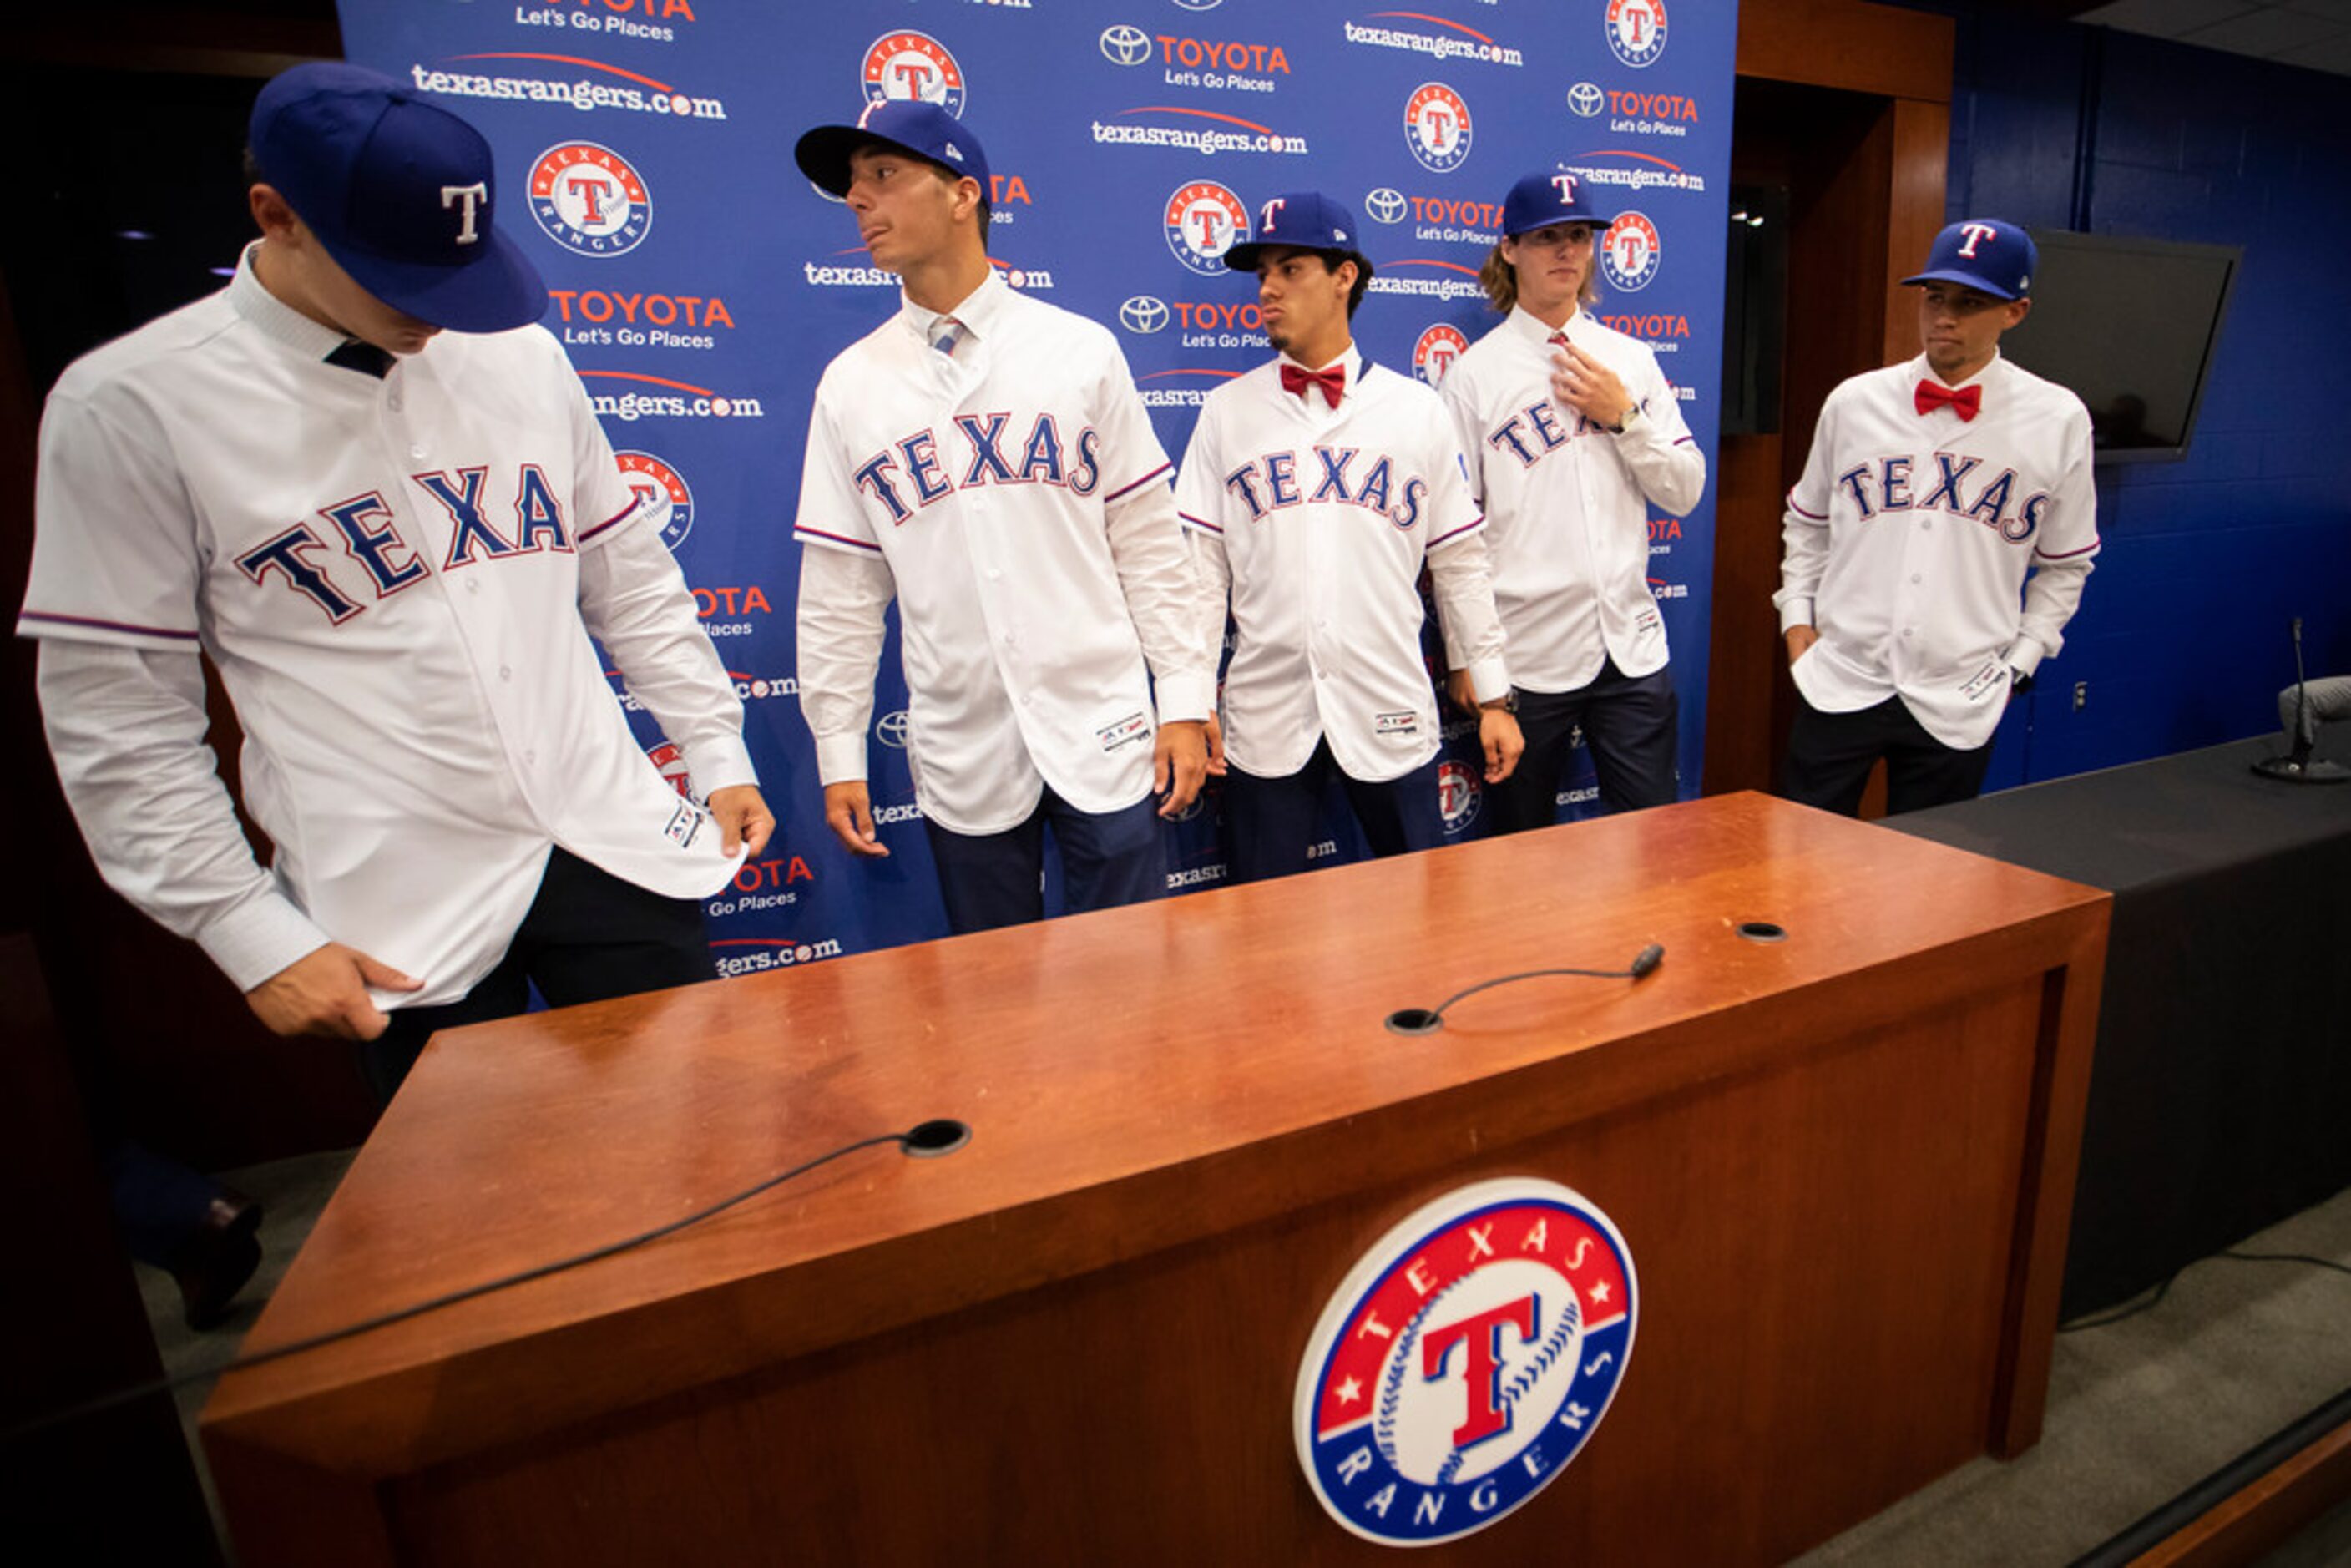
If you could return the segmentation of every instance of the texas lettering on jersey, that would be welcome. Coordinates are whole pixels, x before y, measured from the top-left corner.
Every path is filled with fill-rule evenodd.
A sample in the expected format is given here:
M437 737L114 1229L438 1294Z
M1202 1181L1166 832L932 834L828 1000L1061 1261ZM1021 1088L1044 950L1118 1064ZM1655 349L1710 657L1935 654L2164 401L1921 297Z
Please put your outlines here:
M936 430L927 427L882 448L852 469L852 481L893 526L903 526L916 511L958 491L987 486L1047 485L1065 487L1077 496L1092 495L1100 482L1098 432L1092 426L1080 427L1073 440L1067 439L1052 413L1039 413L1023 438L1011 432L1009 412L955 415L950 430L960 440L961 455L949 459L943 456Z
M257 586L275 579L308 599L338 626L369 608L313 556L338 545L367 579L371 599L378 603L429 575L430 568L400 533L394 511L378 490L321 507L316 516L329 526L327 534L305 519L235 559L246 579ZM441 572L451 572L481 562L546 552L570 553L575 546L560 504L538 465L522 464L512 489L510 506L497 509L486 505L488 471L486 465L417 474L411 480L449 514L452 529ZM503 531L492 518L492 511L512 523Z
M1575 413L1573 430L1562 429L1558 419L1562 411L1547 400L1531 404L1484 436L1486 445L1496 450L1510 452L1524 468L1531 468L1544 457L1564 446L1570 439L1602 433L1604 428L1581 413Z
M1252 521L1262 520L1269 513L1301 505L1344 504L1378 513L1400 529L1411 528L1419 519L1429 488L1425 477L1407 474L1398 486L1392 458L1383 454L1366 467L1359 481L1351 480L1350 469L1360 455L1360 448L1315 445L1310 449L1319 473L1300 474L1299 453L1282 450L1254 458L1223 476L1221 485L1247 507Z
M2001 468L1995 477L1978 478L1965 495L1962 490L1983 465L1983 458L1938 452L1933 455L1934 472L1914 474L1915 458L1909 454L1891 455L1857 465L1838 475L1834 484L1853 499L1859 520L1865 521L1880 511L1941 511L1997 530L2004 539L2020 544L2031 538L2039 528L2052 497L2048 491L2035 493L2012 508L2017 475L2013 468Z

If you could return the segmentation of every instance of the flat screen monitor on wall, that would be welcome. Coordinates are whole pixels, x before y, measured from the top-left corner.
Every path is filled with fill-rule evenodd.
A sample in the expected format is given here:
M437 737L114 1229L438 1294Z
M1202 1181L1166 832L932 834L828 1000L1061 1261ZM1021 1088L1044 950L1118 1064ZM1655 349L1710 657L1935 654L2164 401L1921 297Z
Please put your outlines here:
M2242 254L2242 247L2197 245L2061 231L2033 230L2041 266L2031 292L2035 305L2024 322L2002 338L2001 352L2030 371L2074 391L2091 413L2096 459L2101 463L2175 460L2186 455Z

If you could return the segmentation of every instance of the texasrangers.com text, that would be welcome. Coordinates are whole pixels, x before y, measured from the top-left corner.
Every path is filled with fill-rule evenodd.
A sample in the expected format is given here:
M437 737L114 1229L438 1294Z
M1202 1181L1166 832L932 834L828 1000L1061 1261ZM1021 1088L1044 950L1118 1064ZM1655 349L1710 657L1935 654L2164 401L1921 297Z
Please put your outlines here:
M421 65L412 65L412 79L419 91L462 98L566 104L583 111L609 109L704 120L727 119L722 99L647 91L632 87L614 87L582 79L571 82L430 70Z

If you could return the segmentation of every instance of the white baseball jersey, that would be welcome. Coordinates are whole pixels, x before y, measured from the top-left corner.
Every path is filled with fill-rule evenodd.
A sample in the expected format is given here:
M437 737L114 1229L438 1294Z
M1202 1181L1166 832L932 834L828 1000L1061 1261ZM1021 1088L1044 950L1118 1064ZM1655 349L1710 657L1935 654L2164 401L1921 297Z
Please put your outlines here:
M1177 482L1177 506L1194 542L1206 590L1206 621L1221 632L1228 598L1237 637L1222 696L1223 728L1230 764L1259 778L1282 778L1303 768L1322 738L1348 776L1372 783L1395 779L1429 761L1441 742L1432 682L1420 649L1424 609L1416 585L1425 558L1433 572L1453 667L1469 669L1480 701L1502 696L1510 687L1485 557L1482 519L1470 495L1459 450L1434 392L1415 379L1364 361L1352 346L1339 360L1347 380L1337 409L1311 386L1303 396L1283 390L1276 360L1221 386L1206 400Z
M1614 371L1635 402L1618 434L1557 403L1551 392L1554 330L1520 307L1451 363L1441 388L1487 515L1496 601L1506 630L1511 674L1520 687L1542 694L1573 691L1593 681L1609 657L1627 676L1649 675L1668 662L1666 630L1648 580L1650 506L1677 517L1695 507L1705 485L1705 462L1650 348L1578 310L1562 329L1572 343Z
M1166 486L1169 468L1113 338L1098 324L1014 292L994 274L953 312L953 351L934 349L948 320L912 304L836 358L820 379L810 429L796 534L803 544L799 680L824 784L865 778L866 731L888 598L900 602L912 770L924 814L957 833L1002 832L1028 817L1046 783L1077 810L1102 814L1133 806L1151 791L1156 712L1168 719L1205 719L1213 692L1213 658L1197 638L1194 579Z
M52 392L43 424L33 571L18 633L43 638L44 702L60 772L102 873L135 903L205 949L246 989L331 937L425 981L423 992L376 996L383 1007L455 1000L499 960L534 896L551 842L664 895L705 896L731 874L716 824L664 780L633 737L590 638L597 636L684 754L697 788L751 782L738 703L657 534L661 507L632 493L556 340L538 327L483 337L444 334L381 378L322 362L342 337L278 302L255 277L249 250L232 285L77 361ZM256 866L204 749L198 648L215 662L245 729L244 801L277 850L270 873Z
M1821 637L1792 668L1802 696L1821 712L1855 712L1897 694L1928 732L1947 746L1968 750L1987 743L1997 727L2011 679L2058 652L2097 549L2090 418L2077 396L1996 356L1970 384L1981 386L1980 413L1970 422L1949 406L1917 413L1916 388L1934 378L1924 357L1848 379L1832 392L1822 411L1804 473L1787 499L1782 587L1775 596L1783 629L1811 623Z

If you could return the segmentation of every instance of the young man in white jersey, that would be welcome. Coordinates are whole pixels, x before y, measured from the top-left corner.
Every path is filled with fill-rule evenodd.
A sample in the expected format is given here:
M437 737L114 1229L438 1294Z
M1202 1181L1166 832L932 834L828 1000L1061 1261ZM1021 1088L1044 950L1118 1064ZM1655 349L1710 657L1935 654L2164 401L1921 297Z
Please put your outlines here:
M1925 269L1903 281L1917 288L1922 356L1843 382L1823 404L1804 473L1786 501L1782 587L1775 596L1800 700L1782 771L1782 793L1795 800L1853 815L1874 762L1887 761L1889 812L1971 799L1980 791L2005 703L2061 645L2098 549L2089 416L2077 396L2001 358L2000 337L2025 319L2037 251L2022 229L1994 219L1949 225L1936 238Z
M1696 505L1705 484L1705 462L1650 348L1593 319L1595 240L1610 221L1591 206L1576 175L1535 173L1517 182L1503 204L1503 234L1480 274L1492 303L1507 319L1454 361L1441 388L1488 517L1489 547L1527 753L1513 779L1494 793L1498 832L1552 824L1560 782L1578 728L1593 758L1602 808L1610 813L1665 803L1676 798L1677 709L1664 623L1647 579L1650 509L1678 517Z
M1206 402L1177 481L1177 497L1205 587L1204 625L1220 635L1228 608L1237 635L1221 701L1227 769L1224 801L1232 880L1242 883L1305 870L1323 789L1334 768L1375 856L1437 846L1444 837L1437 773L1441 734L1431 679L1420 649L1423 606L1416 585L1425 562L1432 574L1451 663L1467 672L1475 693L1489 785L1509 778L1521 747L1488 573L1482 526L1450 428L1434 394L1413 377L1368 362L1353 344L1350 322L1373 270L1356 246L1353 217L1340 203L1316 192L1294 192L1264 204L1254 240L1228 251L1227 267L1258 275L1260 314L1279 358L1216 390Z
M53 391L44 420L33 570L18 633L42 639L40 695L60 778L102 873L136 905L205 949L273 1030L361 1039L371 1083L387 1098L434 1029L522 1010L532 982L559 1005L712 977L699 904L772 830L740 737L741 708L660 535L660 508L632 493L556 340L535 326L547 295L533 267L496 226L491 149L473 128L386 78L346 64L295 67L262 89L250 123L251 210L262 232L228 287L77 361ZM277 852L268 872L255 863L207 750L200 651L216 664L245 729L243 799ZM678 795L633 739L590 638L594 637L681 749L707 809Z
M872 104L855 125L818 127L797 143L798 164L820 188L844 198L876 266L903 278L902 308L828 366L814 399L795 535L804 546L799 613L799 698L813 734L828 823L852 854L886 855L872 823L865 746L887 604L895 596L903 616L910 757L951 931L960 933L1040 918L1043 836L1050 824L1061 856L1066 904L1073 913L1158 897L1166 888L1162 817L1187 807L1205 776L1215 659L1198 638L1192 573L1166 484L1169 468L1113 338L1095 323L1012 291L987 258L988 168L977 138L942 109L918 100Z

